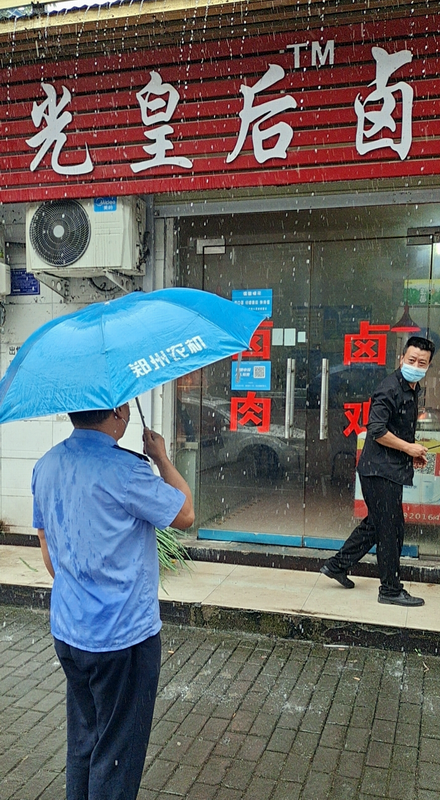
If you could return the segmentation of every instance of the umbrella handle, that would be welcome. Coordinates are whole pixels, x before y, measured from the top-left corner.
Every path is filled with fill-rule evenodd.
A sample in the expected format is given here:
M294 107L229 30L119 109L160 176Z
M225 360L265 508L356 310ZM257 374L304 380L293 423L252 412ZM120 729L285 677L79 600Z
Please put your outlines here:
M139 412L142 424L145 429L146 426L145 419L143 414L140 402L138 397L135 397L136 404Z

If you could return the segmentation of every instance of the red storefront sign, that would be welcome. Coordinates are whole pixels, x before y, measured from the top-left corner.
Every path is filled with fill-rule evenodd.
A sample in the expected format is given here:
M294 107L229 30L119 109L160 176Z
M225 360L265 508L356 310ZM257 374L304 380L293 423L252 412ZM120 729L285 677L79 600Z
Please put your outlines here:
M250 358L255 359L270 360L271 354L271 336L273 325L273 321L268 320L264 320L258 327L251 338L249 350L244 351L240 354L242 358ZM232 360L238 360L238 354L232 356Z
M387 340L386 333L381 333L390 330L390 325L372 325L367 321L360 321L359 326L359 333L350 334L346 334L344 338L344 356L343 361L344 365L371 363L375 363L382 366L386 364L386 348Z
M276 33L270 36L223 41L183 47L150 49L119 55L1 69L0 110L2 155L0 181L3 202L209 189L440 174L440 46L437 14L317 30Z
M247 392L245 397L231 397L231 410L230 431L237 431L239 426L251 425L260 433L268 433L270 428L271 398L257 398L255 392Z
M352 433L358 435L362 432L365 432L368 421L371 404L371 397L368 401L348 403L344 403L344 413L349 423L343 431L343 434L347 437Z

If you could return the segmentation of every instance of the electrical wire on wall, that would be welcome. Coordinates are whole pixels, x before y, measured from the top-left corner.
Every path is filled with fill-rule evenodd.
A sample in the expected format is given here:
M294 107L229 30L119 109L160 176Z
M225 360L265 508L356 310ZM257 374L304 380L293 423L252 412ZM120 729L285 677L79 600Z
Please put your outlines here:
M106 295L113 295L119 292L120 290L118 286L110 283L107 279L103 278L100 280L99 277L97 279L89 278L88 279L93 288L99 292ZM97 283L99 279L101 283Z

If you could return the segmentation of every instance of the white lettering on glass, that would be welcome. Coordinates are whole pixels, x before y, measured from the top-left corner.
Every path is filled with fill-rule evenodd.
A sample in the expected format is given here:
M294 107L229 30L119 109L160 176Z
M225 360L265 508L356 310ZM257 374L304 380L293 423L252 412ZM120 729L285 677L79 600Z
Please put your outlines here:
M240 90L243 95L244 101L243 107L239 114L241 121L240 130L235 148L226 158L226 162L230 163L237 158L243 147L249 130L252 125L252 140L254 155L260 165L271 158L287 158L287 149L293 137L293 131L290 125L282 121L262 129L262 125L278 114L297 107L296 99L289 95L283 95L273 100L266 101L254 107L254 101L257 94L269 88L284 78L285 72L281 65L270 64L268 69L261 79L252 87L242 84ZM264 142L276 136L277 140L272 147L264 148Z
M162 78L158 72L150 71L150 82L140 91L136 95L141 111L142 123L150 130L144 131L144 136L152 143L142 148L151 157L147 160L130 165L133 172L135 173L158 166L171 165L188 169L192 167L193 162L185 157L167 156L167 151L174 150L174 145L166 138L175 132L171 125L167 124L171 119L178 104L180 97L179 93L171 84L163 83Z
M359 93L355 100L354 107L358 119L356 137L356 148L359 154L363 155L376 149L389 147L398 153L402 161L408 155L412 142L412 108L414 91L411 86L403 80L388 86L388 80L395 71L404 65L412 61L412 53L406 49L390 54L381 47L372 47L372 54L376 62L376 78L369 86L377 87L362 102ZM394 134L397 129L397 123L393 116L396 109L398 99L401 100L400 136L395 139L389 136L383 136L373 139L386 130ZM371 124L367 129L366 124Z
M30 139L26 140L26 144L32 148L40 148L30 166L30 171L35 171L41 161L52 146L54 147L51 160L51 166L56 173L63 175L79 175L93 171L93 166L87 144L85 145L86 155L84 163L67 166L59 164L59 157L62 149L68 138L62 130L74 119L69 111L63 111L71 100L71 92L63 85L63 95L57 105L56 90L50 84L42 83L42 88L46 94L46 99L39 104L34 101L31 114L33 124L37 128L45 122L45 127Z

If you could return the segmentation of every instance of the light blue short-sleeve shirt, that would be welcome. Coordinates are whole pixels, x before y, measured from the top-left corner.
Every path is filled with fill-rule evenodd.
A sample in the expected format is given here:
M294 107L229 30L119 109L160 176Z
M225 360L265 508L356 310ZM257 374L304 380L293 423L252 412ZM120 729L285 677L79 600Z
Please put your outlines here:
M50 450L35 465L32 481L34 501L33 526L44 530L55 575L51 599L51 629L54 636L70 645L93 652L117 650L132 646L157 633L161 627L158 596L159 570L155 528L164 528L174 520L184 503L185 495L154 474L149 464L117 446L113 438L97 430L75 429L70 437Z

